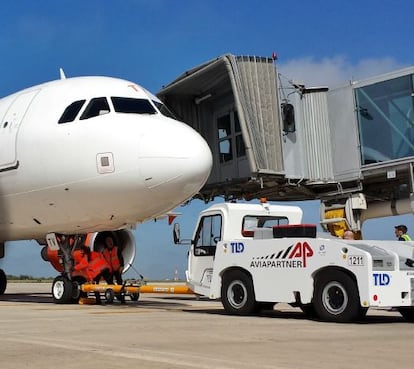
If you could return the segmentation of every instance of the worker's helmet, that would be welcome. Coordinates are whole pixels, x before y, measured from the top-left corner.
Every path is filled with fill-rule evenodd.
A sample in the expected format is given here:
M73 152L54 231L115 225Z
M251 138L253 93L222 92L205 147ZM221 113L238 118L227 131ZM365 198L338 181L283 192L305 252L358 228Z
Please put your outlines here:
M406 226L404 225L398 225L394 227L396 228L395 229L402 231L403 233L407 233L408 230Z

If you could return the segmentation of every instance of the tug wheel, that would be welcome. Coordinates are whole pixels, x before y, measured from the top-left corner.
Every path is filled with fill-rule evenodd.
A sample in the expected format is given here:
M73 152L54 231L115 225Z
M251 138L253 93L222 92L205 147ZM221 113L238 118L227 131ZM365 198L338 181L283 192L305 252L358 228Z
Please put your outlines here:
M229 313L235 315L249 315L255 312L257 308L252 280L248 275L238 270L234 270L224 274L221 292L221 298L224 309Z
M362 308L360 305L358 289L354 280L347 274L341 271L332 271L316 277L313 301L313 306L316 314L321 320L337 322L348 322L353 321L362 316Z

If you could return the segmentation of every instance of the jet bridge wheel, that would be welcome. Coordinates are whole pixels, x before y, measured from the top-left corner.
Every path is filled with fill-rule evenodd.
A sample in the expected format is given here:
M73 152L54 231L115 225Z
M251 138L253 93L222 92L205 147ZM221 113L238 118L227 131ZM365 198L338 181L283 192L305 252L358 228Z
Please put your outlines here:
M342 322L348 322L353 321L362 316L366 309L361 308L359 298L358 290L356 284L352 278L342 271L331 271L318 275L315 281L315 287L313 301L313 305L316 315L321 319L325 321Z
M52 285L52 295L54 303L59 304L63 304L72 302L73 296L73 285L71 281L65 277L60 275L55 278Z
M250 276L239 270L234 270L227 273L223 276L223 281L221 291L221 298L223 306L227 313L234 315L249 315L253 313L257 310L257 305L254 292L253 283Z

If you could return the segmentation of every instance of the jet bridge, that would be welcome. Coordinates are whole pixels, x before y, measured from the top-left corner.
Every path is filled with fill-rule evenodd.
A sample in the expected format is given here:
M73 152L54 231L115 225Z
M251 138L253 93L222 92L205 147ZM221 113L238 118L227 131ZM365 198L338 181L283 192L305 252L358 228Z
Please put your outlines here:
M207 62L184 73L161 90L158 95L178 118L190 125L201 133L208 142L213 153L213 169L209 179L199 195L207 201L216 196L223 196L228 199L266 197L270 200L300 200L316 198L321 190L336 188L332 166L326 88L307 88L298 85L282 95L274 58L251 56L236 56L228 54Z
M343 222L345 228L359 230L364 219L412 212L414 145L414 76L414 67L360 81L353 81L332 90L325 87L309 87L299 83L281 83L275 62L272 58L252 56L236 56L227 54L189 70L161 89L158 95L180 119L199 131L208 142L213 153L213 171L199 195L205 202L219 195L231 199L266 197L271 201L317 199L322 200L321 222L328 228Z
M285 182L283 167L281 124L279 108L279 100L276 81L277 77L272 58L225 55L186 72L161 90L158 95L177 116L200 132L208 142L213 153L213 167L211 175L202 193L206 200L218 195L235 198L254 196L269 185L278 187Z

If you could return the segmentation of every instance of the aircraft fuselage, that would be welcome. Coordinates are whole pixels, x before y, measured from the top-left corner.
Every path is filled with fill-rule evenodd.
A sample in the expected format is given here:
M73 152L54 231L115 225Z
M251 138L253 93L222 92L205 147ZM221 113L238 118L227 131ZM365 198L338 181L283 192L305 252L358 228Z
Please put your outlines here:
M0 241L23 239L43 239L45 234L51 232L71 234L120 229L164 214L196 194L208 178L212 163L211 153L204 139L187 125L165 116L157 108L160 103L154 96L132 82L104 77L80 77L51 82L25 90L0 100Z

